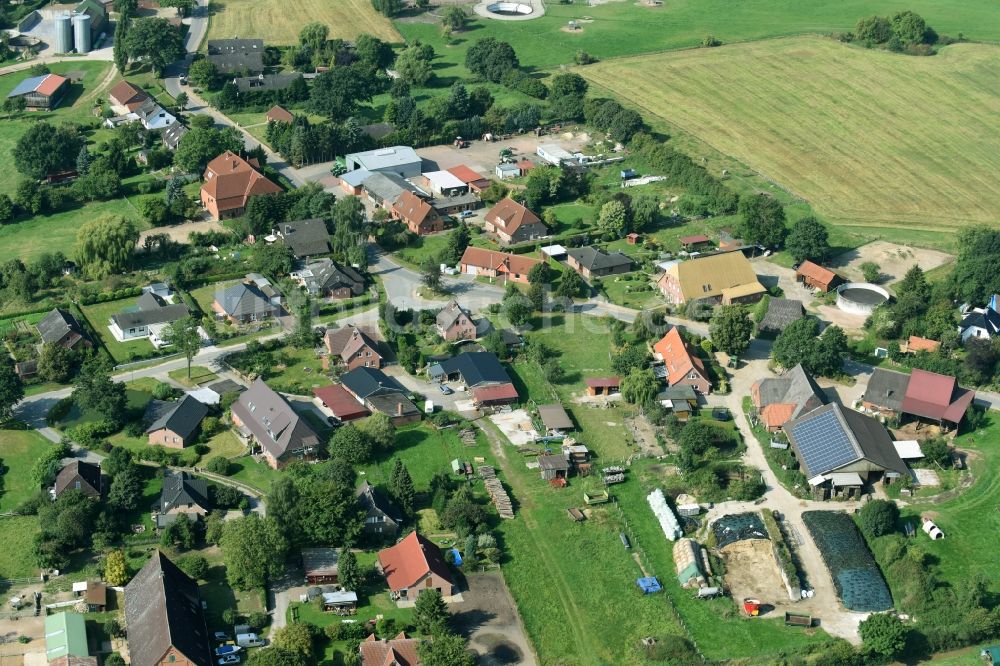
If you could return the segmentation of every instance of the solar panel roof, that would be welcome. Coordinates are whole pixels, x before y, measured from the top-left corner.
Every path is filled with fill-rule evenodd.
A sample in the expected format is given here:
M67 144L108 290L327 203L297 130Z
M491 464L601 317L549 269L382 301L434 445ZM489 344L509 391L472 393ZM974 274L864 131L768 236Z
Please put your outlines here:
M819 410L811 415L792 424L791 437L807 470L807 476L825 473L857 460L861 455L847 430L834 409Z

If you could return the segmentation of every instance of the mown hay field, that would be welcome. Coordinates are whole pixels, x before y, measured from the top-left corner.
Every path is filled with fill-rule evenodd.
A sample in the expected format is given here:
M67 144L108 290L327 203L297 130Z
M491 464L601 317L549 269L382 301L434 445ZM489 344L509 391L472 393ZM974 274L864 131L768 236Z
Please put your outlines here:
M318 21L330 26L330 39L339 38L351 40L366 32L388 42L402 42L403 39L393 26L390 20L375 11L370 0L221 0L212 2L208 39L216 39L261 37L267 45L288 45L298 43L298 34L302 27L311 21Z
M848 46L826 38L801 37L607 61L578 70L593 83L642 108L648 118L659 117L809 201L829 221L845 226L950 231L972 223L996 223L1000 200L1000 106L1000 47L978 44L957 44L932 57L912 57Z

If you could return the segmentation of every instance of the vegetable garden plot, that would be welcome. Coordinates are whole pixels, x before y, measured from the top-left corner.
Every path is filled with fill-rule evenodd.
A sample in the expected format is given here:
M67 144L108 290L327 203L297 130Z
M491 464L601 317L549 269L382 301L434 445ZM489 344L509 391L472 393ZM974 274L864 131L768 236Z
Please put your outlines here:
M841 600L849 610L861 612L874 612L890 610L893 606L891 595L880 570L860 532L851 518L846 513L829 511L809 511L803 513L803 519L830 572Z

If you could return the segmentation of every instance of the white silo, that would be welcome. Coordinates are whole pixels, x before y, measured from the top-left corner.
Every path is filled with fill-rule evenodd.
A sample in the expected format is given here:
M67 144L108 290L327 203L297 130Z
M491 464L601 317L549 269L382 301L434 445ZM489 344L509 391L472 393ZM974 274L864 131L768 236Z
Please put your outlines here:
M91 49L91 16L85 13L73 14L72 21L75 46L77 52L81 54L87 54Z
M54 19L54 45L56 53L68 53L72 51L73 47L73 42L71 20L71 16L67 13L60 13Z

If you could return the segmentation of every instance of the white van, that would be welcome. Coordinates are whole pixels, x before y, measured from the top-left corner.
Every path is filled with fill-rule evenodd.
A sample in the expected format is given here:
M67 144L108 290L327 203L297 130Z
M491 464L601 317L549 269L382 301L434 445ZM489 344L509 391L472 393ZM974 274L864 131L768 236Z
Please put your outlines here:
M260 647L265 645L266 643L263 639L259 638L255 633L241 633L236 635L236 644L242 647Z

